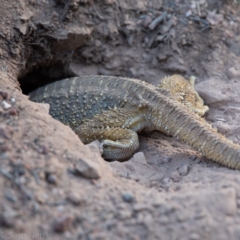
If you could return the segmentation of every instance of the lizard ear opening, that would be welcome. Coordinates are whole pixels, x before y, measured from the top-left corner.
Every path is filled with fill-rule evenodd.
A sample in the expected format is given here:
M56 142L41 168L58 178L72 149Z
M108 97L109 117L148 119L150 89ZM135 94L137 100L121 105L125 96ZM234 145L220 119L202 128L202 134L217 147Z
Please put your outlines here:
M68 72L68 67L62 63L59 62L49 66L38 66L33 69L32 69L26 73L22 74L18 79L21 88L24 94L27 94L36 89L42 86L46 85L55 81L74 76Z

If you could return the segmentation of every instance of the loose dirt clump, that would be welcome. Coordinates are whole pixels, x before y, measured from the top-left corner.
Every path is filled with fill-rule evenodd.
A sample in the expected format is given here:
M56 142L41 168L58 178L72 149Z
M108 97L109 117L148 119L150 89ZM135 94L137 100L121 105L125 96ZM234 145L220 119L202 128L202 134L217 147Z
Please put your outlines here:
M105 0L101 2L89 0L79 0L19 1L14 0L1 2L0 43L0 205L0 239L172 239L240 239L239 223L240 183L240 175L238 170L232 170L202 158L200 154L182 142L158 132L144 133L140 136L140 147L131 160L122 163L103 161L97 142L85 146L70 128L53 119L48 113L48 105L34 103L28 100L27 94L38 87L66 77L82 75L99 74L131 77L138 78L157 85L164 76L178 73L187 78L193 75L197 77L196 89L210 109L205 118L220 132L240 145L240 81L240 36L240 7L238 1L193 0L183 1L151 1L137 0L125 1Z

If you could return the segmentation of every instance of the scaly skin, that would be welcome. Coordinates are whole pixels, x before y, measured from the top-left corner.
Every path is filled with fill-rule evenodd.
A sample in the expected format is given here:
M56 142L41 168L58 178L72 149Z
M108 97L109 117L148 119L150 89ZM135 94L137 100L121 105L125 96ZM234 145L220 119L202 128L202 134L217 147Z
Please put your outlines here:
M231 168L240 169L240 146L233 143L218 133L203 119L195 113L193 109L191 111L169 94L166 89L159 88L136 79L131 79L118 77L100 76L87 76L67 79L50 84L35 91L30 94L30 99L37 102L44 102L50 104L50 114L55 118L70 126L84 143L88 143L94 140L99 140L102 145L104 158L109 159L123 160L131 156L138 147L138 138L136 132L156 130L165 132L184 141L202 153L206 157Z
M169 91L170 95L181 103L190 110L199 115L199 116L203 116L209 109L208 106L204 105L203 101L199 95L194 89L195 79L196 78L192 76L188 81L179 75L174 75L167 77L163 78L159 86L161 88Z

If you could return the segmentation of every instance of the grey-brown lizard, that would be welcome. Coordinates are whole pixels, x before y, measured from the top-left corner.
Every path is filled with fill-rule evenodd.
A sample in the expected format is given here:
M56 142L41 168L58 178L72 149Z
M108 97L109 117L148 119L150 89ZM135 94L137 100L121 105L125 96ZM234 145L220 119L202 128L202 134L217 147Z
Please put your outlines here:
M233 143L218 133L202 118L185 107L178 101L166 90L136 79L132 79L119 77L99 76L87 76L61 80L40 88L30 94L30 99L37 102L44 102L50 104L50 113L53 117L70 126L84 143L88 143L95 140L99 140L103 148L103 158L108 159L122 160L131 156L138 147L139 143L137 133L143 130L157 130L165 132L184 141L202 153L206 157L224 165L233 168L240 169L240 146Z

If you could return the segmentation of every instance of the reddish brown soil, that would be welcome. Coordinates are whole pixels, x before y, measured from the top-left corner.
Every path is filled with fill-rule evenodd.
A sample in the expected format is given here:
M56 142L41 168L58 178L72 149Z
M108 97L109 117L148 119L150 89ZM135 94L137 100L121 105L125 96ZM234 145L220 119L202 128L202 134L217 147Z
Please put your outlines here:
M196 87L210 110L205 118L223 134L240 145L240 66L240 7L237 1L198 0L149 1L137 0L125 1L105 0L101 2L84 0L1 1L0 44L0 207L0 239L135 239L191 240L206 239L240 239L240 171L226 168L201 157L199 153L176 139L158 132L144 133L140 135L140 147L132 159L123 163L115 162L105 162L101 157L97 142L85 147L72 130L49 116L47 106L30 102L25 94L38 86L66 77L78 75L99 74L135 77L157 85L163 76L178 73L187 78L192 75L198 77Z

